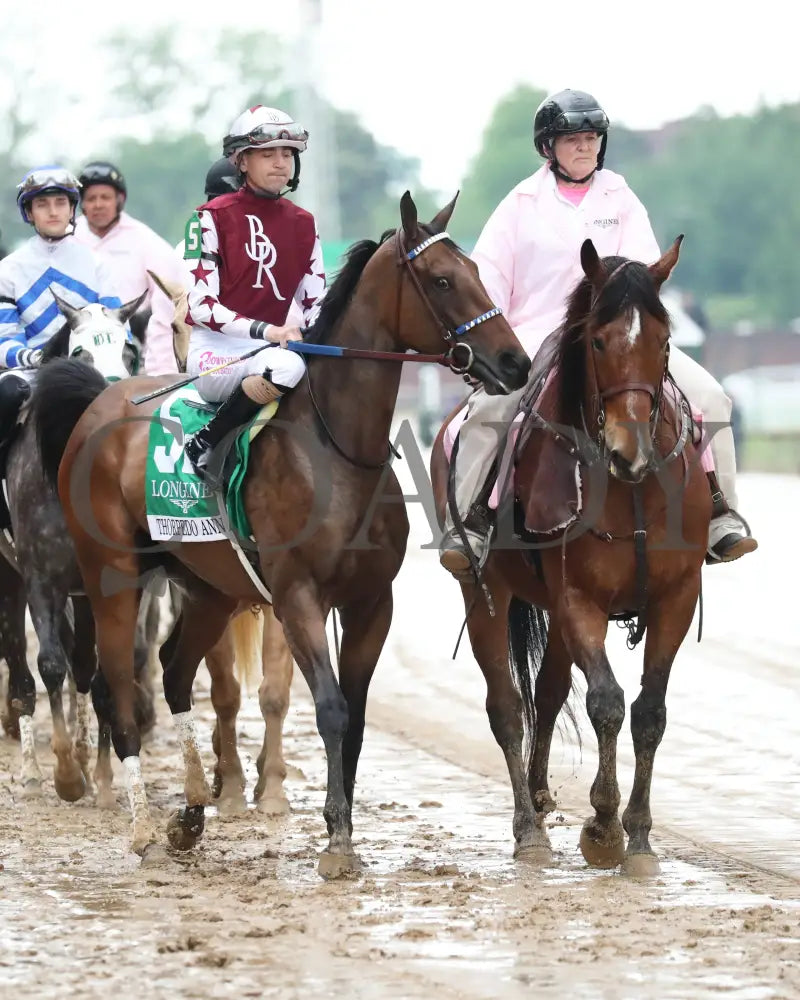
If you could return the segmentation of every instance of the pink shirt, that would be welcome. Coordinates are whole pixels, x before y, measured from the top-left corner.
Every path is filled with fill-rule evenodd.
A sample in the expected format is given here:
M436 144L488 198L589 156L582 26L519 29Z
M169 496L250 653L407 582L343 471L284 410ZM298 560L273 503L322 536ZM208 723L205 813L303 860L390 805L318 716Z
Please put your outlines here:
M645 208L620 175L605 169L594 175L588 190L576 206L559 188L552 171L546 165L520 183L504 198L487 222L472 253L490 297L501 308L527 353L533 357L546 336L562 323L567 298L583 275L580 263L580 248L585 238L590 237L601 256L620 255L648 263L658 260L660 252Z
M152 375L177 372L172 343L173 303L153 282L147 273L148 268L170 282L187 287L186 276L169 244L143 223L122 212L118 223L102 237L93 234L84 215L76 221L75 238L104 256L111 271L115 290L124 303L134 299L146 289L150 291L149 303L153 312L147 328L144 358L144 366L147 374Z

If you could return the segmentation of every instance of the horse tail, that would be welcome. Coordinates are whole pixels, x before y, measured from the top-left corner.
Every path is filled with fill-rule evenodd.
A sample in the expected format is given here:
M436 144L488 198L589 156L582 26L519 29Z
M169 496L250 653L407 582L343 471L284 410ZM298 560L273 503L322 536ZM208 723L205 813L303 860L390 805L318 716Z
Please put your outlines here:
M231 629L234 647L234 666L236 677L248 693L257 689L261 681L262 639L263 616L250 609L235 616L231 623Z
M37 441L46 478L54 485L57 481L58 469L70 436L78 421L88 407L108 385L105 379L94 367L76 359L55 359L43 366L37 375L29 413L35 424Z
M508 618L509 659L513 678L521 697L525 727L525 746L526 758L529 763L536 732L537 719L534 699L536 679L541 668L548 640L549 618L546 612L514 596L509 607ZM566 702L564 710L580 746L581 738L576 713L570 696Z
M508 634L509 658L512 675L522 701L525 730L525 754L529 761L536 731L536 712L534 699L535 681L542 664L547 642L549 619L546 612L514 596L508 610Z

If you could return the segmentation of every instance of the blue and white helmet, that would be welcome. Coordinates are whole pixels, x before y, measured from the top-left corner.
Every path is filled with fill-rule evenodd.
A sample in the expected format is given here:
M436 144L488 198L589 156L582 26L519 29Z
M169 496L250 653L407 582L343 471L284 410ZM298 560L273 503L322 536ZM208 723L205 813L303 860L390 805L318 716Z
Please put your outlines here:
M33 224L32 220L28 214L30 203L34 197L45 194L62 193L66 194L73 208L73 214L79 200L80 182L70 171L63 167L54 165L35 168L27 173L17 188L17 202L23 221L27 224Z

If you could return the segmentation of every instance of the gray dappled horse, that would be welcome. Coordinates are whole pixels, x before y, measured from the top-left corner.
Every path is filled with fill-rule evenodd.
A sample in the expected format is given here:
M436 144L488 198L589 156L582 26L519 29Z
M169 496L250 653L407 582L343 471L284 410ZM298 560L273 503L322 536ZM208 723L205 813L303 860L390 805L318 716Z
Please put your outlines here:
M23 795L41 795L41 774L35 753L32 718L35 705L35 686L24 656L20 656L19 622L23 628L21 647L24 651L24 604L26 598L39 642L38 668L49 697L54 726L52 745L56 758L54 781L58 795L71 802L84 795L89 780L89 699L91 690L100 732L96 777L99 805L112 805L108 715L110 704L101 674L96 676L95 624L88 601L82 594L82 582L58 497L42 473L34 429L28 421L22 427L8 454L6 481L14 544L13 557L22 582L3 572L3 600L0 617L9 630L4 636L9 674L4 727L12 734L20 733ZM68 323L46 344L42 364L64 354L91 363L110 381L127 377L136 367L137 347L129 343L125 324L142 302L145 294L115 310L96 303L76 309L52 293ZM77 689L77 723L74 748L64 717L62 686L70 664ZM142 722L152 722L152 699L141 692ZM72 615L67 614L67 601L72 595Z

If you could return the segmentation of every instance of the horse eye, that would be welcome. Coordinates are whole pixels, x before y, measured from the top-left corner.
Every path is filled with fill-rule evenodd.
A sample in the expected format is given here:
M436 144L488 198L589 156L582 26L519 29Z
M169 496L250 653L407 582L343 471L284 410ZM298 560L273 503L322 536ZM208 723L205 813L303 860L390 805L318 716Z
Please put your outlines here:
M437 277L434 281L435 287L441 290L446 290L450 288L450 283L447 278L443 277Z
M604 351L604 344L600 338L594 337L591 342L593 348L599 352Z

